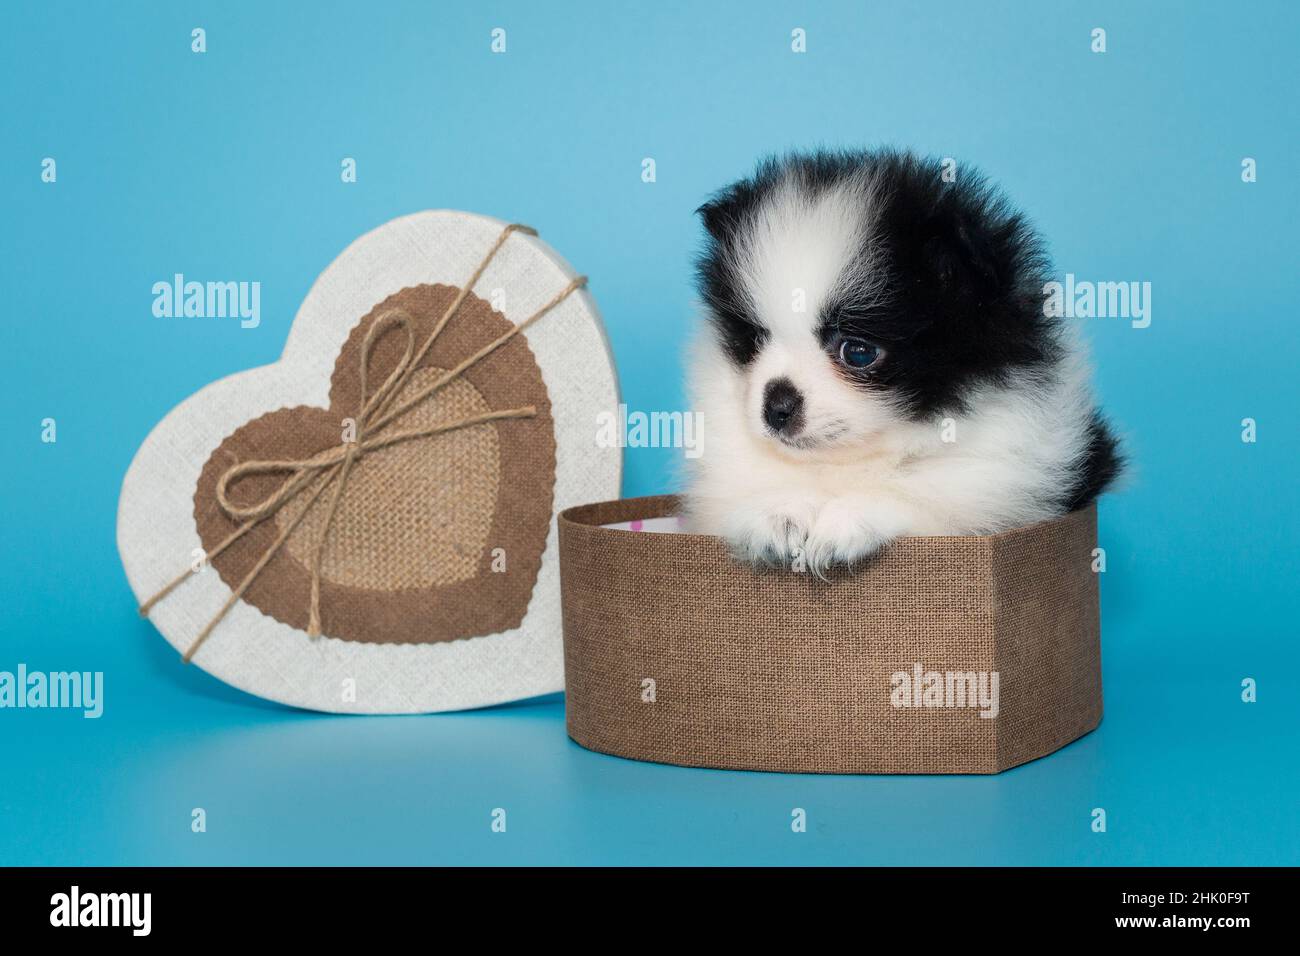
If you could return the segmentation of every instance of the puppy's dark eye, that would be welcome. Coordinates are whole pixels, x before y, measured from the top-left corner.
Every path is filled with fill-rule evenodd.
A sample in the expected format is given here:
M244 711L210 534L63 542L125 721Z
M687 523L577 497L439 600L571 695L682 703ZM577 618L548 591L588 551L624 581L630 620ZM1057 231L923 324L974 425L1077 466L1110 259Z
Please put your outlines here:
M839 360L845 366L851 369L860 371L869 369L878 365L885 355L884 351L866 340L855 338L845 338L839 346Z

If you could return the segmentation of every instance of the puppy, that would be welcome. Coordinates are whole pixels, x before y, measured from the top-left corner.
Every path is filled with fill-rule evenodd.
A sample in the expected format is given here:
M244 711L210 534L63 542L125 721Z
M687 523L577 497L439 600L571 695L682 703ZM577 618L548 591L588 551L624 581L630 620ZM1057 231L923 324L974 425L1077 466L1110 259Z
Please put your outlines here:
M819 576L867 557L898 536L987 534L1028 524L1086 506L1114 481L1122 468L1116 441L1093 401L1086 358L1072 328L1044 313L1047 258L1030 224L976 173L901 151L801 154L762 162L754 175L723 189L700 209L708 241L698 263L698 286L709 322L695 346L690 378L691 399L707 430L706 452L687 463L685 520L690 529L723 537L742 560L808 570Z

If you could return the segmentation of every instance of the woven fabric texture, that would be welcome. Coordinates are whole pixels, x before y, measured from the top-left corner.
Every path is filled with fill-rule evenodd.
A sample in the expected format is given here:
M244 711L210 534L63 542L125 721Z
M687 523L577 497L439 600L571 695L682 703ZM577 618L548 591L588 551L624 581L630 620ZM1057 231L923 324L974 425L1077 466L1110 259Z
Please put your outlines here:
M525 339L516 337L400 420L403 429L461 418L472 412L533 405L535 417L501 420L381 449L361 457L342 497L323 558L321 612L324 634L341 639L379 643L431 643L495 633L518 626L529 604L549 530L555 472L555 442L546 387ZM199 478L194 495L195 521L205 548L212 549L238 526L217 505L214 490L219 475L236 462L266 457L305 456L340 444L346 422L361 405L359 366L365 331L387 311L399 308L411 316L416 340L423 341L458 291L447 285L420 285L389 296L360 320L337 356L328 410L307 406L271 411L237 430L215 449ZM328 497L322 496L246 593L247 602L295 628L306 627L309 583L308 561L319 538ZM403 392L411 395L440 369L449 368L511 327L483 298L470 294ZM248 572L297 512L289 509L242 538L211 563L233 588ZM401 337L391 334L377 340L369 380L380 382L401 356ZM250 477L231 491L252 501L266 495L280 477ZM492 570L495 549L507 557L507 573Z
M379 449L358 461L332 522L322 557L322 575L325 581L371 590L389 591L454 583L472 578L488 541L498 497L500 466L496 427L488 425L438 435L435 455L402 446ZM483 396L466 380L453 381L412 410L405 420L409 427L418 428L458 420L491 410ZM300 565L307 567L322 534L329 503L323 495L312 504L308 513L285 542L285 548ZM433 383L445 369L420 368L402 391L399 402ZM291 526L304 506L306 496L298 496L276 514L277 531Z

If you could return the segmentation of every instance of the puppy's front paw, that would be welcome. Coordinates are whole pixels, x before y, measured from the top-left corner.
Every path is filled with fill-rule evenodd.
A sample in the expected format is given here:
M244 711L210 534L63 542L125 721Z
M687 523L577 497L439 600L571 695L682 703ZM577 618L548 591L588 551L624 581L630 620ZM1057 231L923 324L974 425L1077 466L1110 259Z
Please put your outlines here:
M794 568L805 558L806 542L817 513L816 505L812 500L796 499L784 499L753 506L731 515L725 537L734 556L741 560L755 565Z
M805 540L805 554L806 570L823 579L833 568L852 565L873 555L897 535L884 531L882 522L874 520L868 508L855 499L832 499L820 509Z

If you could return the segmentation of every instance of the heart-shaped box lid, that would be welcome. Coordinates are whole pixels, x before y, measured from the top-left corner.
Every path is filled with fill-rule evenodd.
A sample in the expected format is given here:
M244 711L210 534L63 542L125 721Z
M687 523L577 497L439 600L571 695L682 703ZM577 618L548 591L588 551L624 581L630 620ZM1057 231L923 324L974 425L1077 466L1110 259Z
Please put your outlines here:
M126 473L119 505L118 544L127 577L140 603L148 602L181 573L181 583L147 608L150 618L169 642L205 670L234 687L280 703L329 712L416 713L479 707L560 690L563 686L556 513L570 506L619 494L622 451L596 442L597 417L620 402L613 361L596 304L564 260L536 236L492 218L456 211L428 211L396 219L355 240L316 280L295 317L280 360L209 384L176 406L147 436ZM247 532L217 502L222 475L257 458L307 460L334 452L337 432L364 420L362 408L401 357L400 337L385 326L397 312L417 348L443 315L450 315L427 354L399 382L394 405L432 385L437 393L390 428L438 432L382 448L367 434L335 506L330 492L288 503ZM229 488L231 507L276 487L260 476ZM309 635L306 596L318 549L316 606L322 634ZM457 375L446 367L498 337L508 340ZM481 276L456 307L457 293L481 267ZM357 387L365 364L370 385Z

